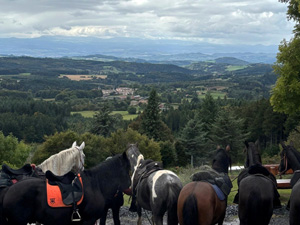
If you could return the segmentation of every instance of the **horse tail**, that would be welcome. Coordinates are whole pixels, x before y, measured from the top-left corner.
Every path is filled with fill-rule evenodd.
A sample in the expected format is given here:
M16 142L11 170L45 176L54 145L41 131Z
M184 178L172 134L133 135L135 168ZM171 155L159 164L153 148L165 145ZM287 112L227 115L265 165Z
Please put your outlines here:
M180 184L174 183L170 183L169 186L167 205L168 211L168 225L178 224L177 209L177 207L178 197L182 188L181 182Z
M194 225L198 224L198 212L197 201L196 197L192 194L186 198L186 199L183 206L183 213L182 211L183 217L184 225Z

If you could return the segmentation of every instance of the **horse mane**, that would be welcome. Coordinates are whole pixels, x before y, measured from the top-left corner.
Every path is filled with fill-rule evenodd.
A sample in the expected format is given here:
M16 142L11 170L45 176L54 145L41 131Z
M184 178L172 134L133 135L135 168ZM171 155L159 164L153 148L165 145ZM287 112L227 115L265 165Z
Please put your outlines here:
M300 152L297 151L293 146L289 145L286 146L286 152L287 150L291 152L293 152L291 153L295 156L293 158L292 156L289 160L293 161L293 163L296 158L297 162L299 167L300 161Z
M245 164L247 164L247 160L249 164L250 165L246 165L249 167L256 164L260 164L260 165L262 164L260 155L259 151L256 146L256 143L250 142L245 141L247 142L245 142L247 153L247 159Z
M70 171L76 163L75 162L76 160L80 160L81 154L80 150L76 147L72 147L72 148L67 149L60 152L51 156L40 164L37 167L41 168L44 173L48 170L49 170L56 174L57 175L62 175L65 173ZM69 160L72 159L71 161Z

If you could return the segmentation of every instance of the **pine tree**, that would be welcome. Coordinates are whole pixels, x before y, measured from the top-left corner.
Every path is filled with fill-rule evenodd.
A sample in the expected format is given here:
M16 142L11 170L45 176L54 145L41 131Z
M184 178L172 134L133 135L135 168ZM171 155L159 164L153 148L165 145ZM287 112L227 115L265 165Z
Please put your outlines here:
M198 164L205 161L207 156L205 147L207 143L207 133L204 129L204 123L195 119L191 119L187 124L182 131L179 141L181 145L185 150L185 153L191 157L191 165L194 166L194 162L198 161L197 165Z
M231 155L233 159L238 160L243 158L241 149L243 149L243 144L245 140L247 140L249 133L246 133L243 128L243 123L244 123L243 119L238 118L230 111L221 110L219 113L214 124L212 124L211 134L210 137L215 146L219 145L224 148L229 144L231 149Z

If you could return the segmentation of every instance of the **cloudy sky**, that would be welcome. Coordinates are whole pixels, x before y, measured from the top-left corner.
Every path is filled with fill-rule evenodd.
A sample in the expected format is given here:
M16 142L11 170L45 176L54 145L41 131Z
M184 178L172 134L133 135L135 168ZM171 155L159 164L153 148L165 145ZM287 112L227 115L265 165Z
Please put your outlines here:
M150 0L26 0L0 0L0 38L9 37L27 38L48 35L79 36L90 36L103 38L116 37L127 37L161 39L175 39L207 41L212 43L233 44L251 44L278 45L283 38L288 39L292 37L293 23L286 19L287 5L276 0Z

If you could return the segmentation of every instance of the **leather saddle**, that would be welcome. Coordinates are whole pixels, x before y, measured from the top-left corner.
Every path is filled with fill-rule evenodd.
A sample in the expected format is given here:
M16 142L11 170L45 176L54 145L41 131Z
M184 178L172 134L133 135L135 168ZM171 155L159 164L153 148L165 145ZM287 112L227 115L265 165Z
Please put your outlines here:
M3 164L2 167L0 178L0 187L5 187L10 186L19 181L27 177L37 177L34 170L30 164L26 164L21 168L17 169L13 169L8 166L9 165Z
M53 193L53 189L57 190L57 187L59 187L60 192L62 200L65 206L54 206L55 201L54 203L53 196L50 200L53 204L49 206L56 207L63 207L71 205L82 201L83 195L83 187L81 178L79 174L77 175L72 172L71 171L64 175L60 176L54 175L51 171L47 170L45 175L47 180L47 194L49 197L49 192ZM60 196L56 197L60 199Z

